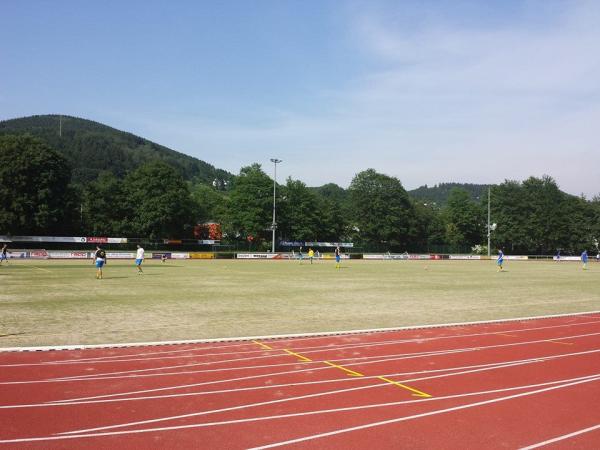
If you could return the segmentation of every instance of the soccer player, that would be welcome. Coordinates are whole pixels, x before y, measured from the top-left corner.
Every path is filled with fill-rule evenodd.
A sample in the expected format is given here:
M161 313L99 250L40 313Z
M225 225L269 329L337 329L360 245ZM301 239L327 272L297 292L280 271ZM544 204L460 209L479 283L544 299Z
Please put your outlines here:
M4 244L2 248L2 250L0 254L0 263L1 265L2 261L6 261L8 265L7 248L7 244Z
M558 248L556 255L556 261L559 262L560 262L560 254L561 250L559 249Z
M302 252L302 248L304 247L300 246L299 249L298 258L301 264L302 264L303 259L304 257Z
M141 266L144 259L144 249L139 245L137 245L137 250L135 263L137 267L138 271L138 275L143 273Z
M499 251L497 259L498 272L503 270L503 266L504 254L502 250L500 249L499 248L498 253Z
M166 262L167 257L165 253L164 252L161 256L161 262L164 263Z
M94 262L97 269L96 278L97 279L102 279L103 277L102 267L105 265L106 261L106 254L104 250L99 246L95 247L97 249L95 253Z
M587 270L588 257L587 250L584 250L581 255L581 259L583 266L583 270Z
M309 248L308 257L309 255L310 263L313 264L314 252L312 248Z
M340 267L340 262L341 258L340 251L340 247L338 246L336 246L335 251L336 269L339 269Z

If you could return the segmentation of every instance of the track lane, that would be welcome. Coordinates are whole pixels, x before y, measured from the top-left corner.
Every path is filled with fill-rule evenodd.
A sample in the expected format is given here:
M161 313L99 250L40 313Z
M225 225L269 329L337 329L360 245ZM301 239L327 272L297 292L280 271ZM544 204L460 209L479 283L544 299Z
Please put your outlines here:
M242 421L249 416L292 414L317 408L366 408L367 416L357 410L329 413L336 422L358 424L375 417L389 417L398 411L398 406L367 408L371 405L401 398L403 410L430 412L435 403L451 408L465 404L463 397L445 398L469 393L465 386L482 390L502 389L509 383L548 383L558 376L571 379L600 372L598 353L584 353L598 350L600 323L589 316L580 319L576 317L473 326L315 338L264 341L271 349L260 348L256 343L202 345L200 351L191 346L173 351L173 346L132 352L132 349L111 349L107 352L70 351L59 356L36 352L32 355L42 358L6 358L0 353L2 364L0 382L50 380L57 377L77 376L72 380L27 384L0 384L0 396L4 405L19 401L26 394L30 403L100 396L101 403L66 404L47 407L0 409L0 420L8 424L1 437L20 437L33 430L23 424L42 423L34 432L40 437L60 432L152 421L154 422L107 428L107 432L142 430L146 426L192 426L188 429L147 432L131 435L114 435L81 438L88 443L94 440L101 447L110 442L131 442L134 448L148 448L137 442L165 442L174 439L185 443L189 434L206 437L200 429L210 429L210 436L219 436L227 427L236 436L252 424L245 422L236 424L193 427L203 415L204 423ZM500 363L512 359L541 358L569 354L579 354L550 360L453 375L451 367ZM425 372L420 376L401 376L394 380L413 384L424 391L433 390L437 400L415 399L409 392L376 377L411 372ZM321 367L328 360L366 376L351 380L348 373L333 367ZM124 398L148 396L148 391L166 395L187 394L182 396L132 400ZM115 375L128 377L97 376L107 367L113 368L112 372L130 372ZM299 430L291 419L272 419L295 431ZM310 429L324 428L327 421L310 419ZM289 351L317 360L300 363ZM322 395L325 384L319 385L318 380L330 382L326 389L343 392ZM276 363L254 368L246 364L266 361ZM264 442L280 432L269 428ZM487 393L478 396L489 399L501 394ZM78 378L89 374L90 366L97 370L92 377ZM272 372L275 367L292 369L281 373ZM237 372L244 372L246 376L223 378ZM189 373L198 366L211 369ZM51 426L60 417L60 429ZM181 367L173 368L172 362L182 362ZM268 384L283 384L272 390ZM215 389L221 392L208 393L206 389ZM68 449L78 439L70 439ZM37 443L20 443L36 447ZM170 370L181 372L167 375Z

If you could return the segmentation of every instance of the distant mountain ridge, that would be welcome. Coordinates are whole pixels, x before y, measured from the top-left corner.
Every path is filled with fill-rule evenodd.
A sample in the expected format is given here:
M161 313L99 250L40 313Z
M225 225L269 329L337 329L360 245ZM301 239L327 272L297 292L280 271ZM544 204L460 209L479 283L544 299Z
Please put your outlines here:
M408 191L408 193L412 198L423 201L434 203L439 207L443 207L447 202L451 189L458 188L466 190L470 195L473 200L478 202L482 199L487 196L487 190L492 185L482 184L461 183L449 182L447 183L440 183L431 187L424 185L416 189Z
M116 129L94 121L63 115L38 115L0 121L0 134L29 134L42 140L65 157L73 168L72 179L74 183L84 183L94 180L101 171L108 171L120 178L151 160L161 160L173 166L186 180L210 184L215 180L230 181L232 174L191 156L181 153L127 132Z

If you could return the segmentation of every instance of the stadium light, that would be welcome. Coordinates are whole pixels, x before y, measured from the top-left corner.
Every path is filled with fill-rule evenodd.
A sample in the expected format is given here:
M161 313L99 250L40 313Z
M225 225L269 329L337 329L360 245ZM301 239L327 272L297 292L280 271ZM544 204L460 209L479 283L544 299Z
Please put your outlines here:
M494 223L490 223L491 215L491 189L492 188L488 187L488 205L487 228L487 249L488 257L492 256L491 255L491 232L496 230L498 224Z
M282 160L275 158L271 158L270 161L274 163L274 176L273 199L273 207L272 230L272 253L276 252L275 251L276 225L277 227L276 220L276 172L277 164L282 162Z

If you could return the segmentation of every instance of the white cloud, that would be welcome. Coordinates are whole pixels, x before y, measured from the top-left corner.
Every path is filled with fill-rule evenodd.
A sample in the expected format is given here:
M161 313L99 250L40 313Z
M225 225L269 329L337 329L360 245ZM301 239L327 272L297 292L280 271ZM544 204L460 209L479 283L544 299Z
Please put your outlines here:
M600 113L600 2L565 2L564 7L544 16L547 22L531 22L528 15L487 27L483 22L476 27L458 26L428 11L427 20L410 27L398 27L383 14L363 11L354 20L355 46L367 65L367 73L359 79L349 80L334 91L314 92L315 101L323 102L323 113L310 116L296 111L273 111L262 118L262 125L208 122L205 118L173 117L171 128L157 129L154 123L140 124L149 137L235 172L243 165L256 161L264 162L269 172L268 157L276 156L284 160L280 171L282 178L291 175L313 185L331 182L347 185L354 174L369 167L400 178L408 188L445 181L492 182L550 174L568 192L594 194L600 191L595 169L600 163L597 135ZM200 149L217 151L206 154Z

